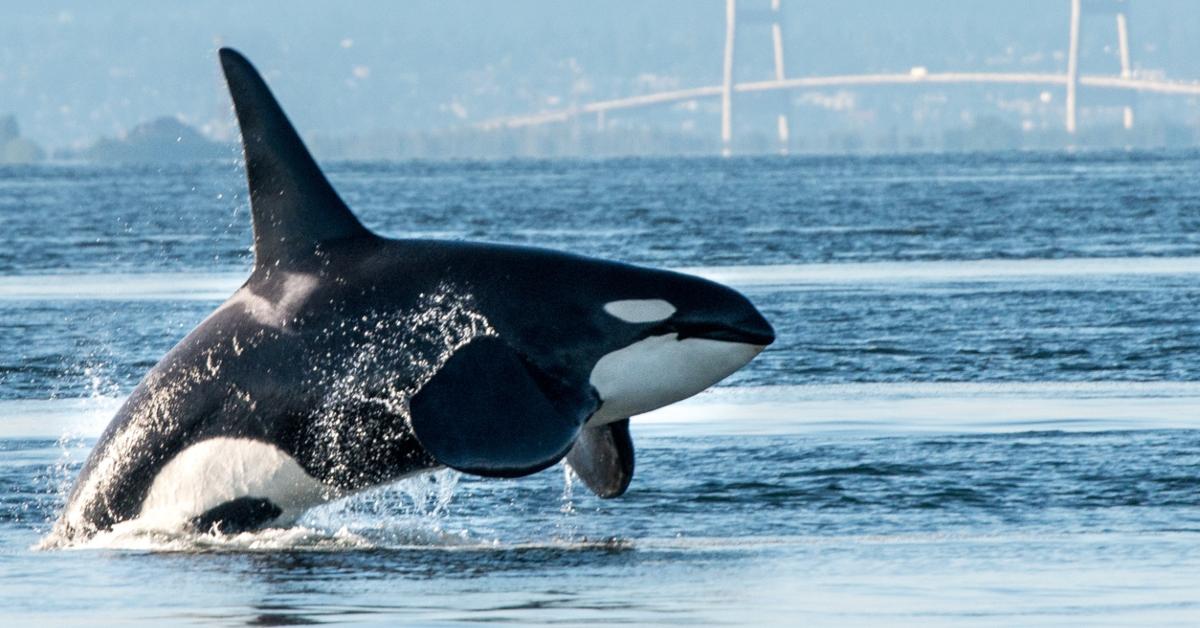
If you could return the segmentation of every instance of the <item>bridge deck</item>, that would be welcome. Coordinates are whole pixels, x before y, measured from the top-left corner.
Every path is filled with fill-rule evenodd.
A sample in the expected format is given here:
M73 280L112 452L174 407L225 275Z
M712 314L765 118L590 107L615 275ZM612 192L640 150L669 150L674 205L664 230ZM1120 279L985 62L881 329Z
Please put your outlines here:
M782 90L853 86L948 84L1012 84L1066 86L1068 81L1067 74L1029 73L969 73L957 72L935 73L910 72L898 73L823 76L740 83L733 86L734 92L762 92ZM582 115L637 108L710 97L719 97L723 90L719 84L608 100L595 101L574 107L552 110L527 115L495 118L482 123L478 126L486 129L523 127L563 121ZM1079 76L1081 86L1175 95L1200 95L1200 83L1192 82L1130 78L1115 76Z

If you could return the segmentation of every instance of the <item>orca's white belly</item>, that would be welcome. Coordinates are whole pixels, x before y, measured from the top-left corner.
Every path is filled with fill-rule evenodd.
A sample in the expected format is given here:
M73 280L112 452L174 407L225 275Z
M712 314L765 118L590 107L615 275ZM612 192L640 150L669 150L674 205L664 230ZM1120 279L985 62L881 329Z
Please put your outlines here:
M289 455L274 445L250 439L221 437L202 441L183 450L165 465L155 478L142 504L139 518L145 523L167 526L186 524L194 518L224 503L243 497L266 499L282 511L273 523L285 525L295 521L307 509L336 497L335 490L312 477Z

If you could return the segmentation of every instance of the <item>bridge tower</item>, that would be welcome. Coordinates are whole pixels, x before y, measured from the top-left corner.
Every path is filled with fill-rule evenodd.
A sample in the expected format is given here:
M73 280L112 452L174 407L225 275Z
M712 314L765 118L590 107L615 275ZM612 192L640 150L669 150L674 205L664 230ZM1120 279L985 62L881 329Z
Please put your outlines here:
M774 81L785 81L782 29L781 25L782 11L782 0L770 0L768 9L751 9L743 7L739 9L737 0L726 0L726 25L721 102L721 127L722 155L729 156L732 152L732 105L734 85L734 60L737 32L740 23L766 23L770 25L774 65ZM782 104L776 120L780 154L787 154L789 145L789 127L787 115L787 105Z
M1105 16L1114 16L1117 35L1121 78L1126 79L1132 78L1129 41L1126 12L1127 13L1128 0L1070 0L1070 12L1065 122L1066 131L1073 135L1077 129L1077 97L1079 73L1078 68L1079 44L1082 14ZM1131 129L1133 125L1133 107L1126 104L1123 111L1123 124L1125 129Z

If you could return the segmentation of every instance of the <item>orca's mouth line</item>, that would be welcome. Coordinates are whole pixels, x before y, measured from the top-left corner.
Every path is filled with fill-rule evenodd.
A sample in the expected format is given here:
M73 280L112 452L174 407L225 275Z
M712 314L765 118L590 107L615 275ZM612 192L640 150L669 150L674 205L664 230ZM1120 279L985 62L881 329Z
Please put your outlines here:
M750 329L717 323L681 323L668 321L654 327L647 332L646 337L677 334L678 340L693 339L701 339L761 346L766 346L772 344L776 338L772 329Z

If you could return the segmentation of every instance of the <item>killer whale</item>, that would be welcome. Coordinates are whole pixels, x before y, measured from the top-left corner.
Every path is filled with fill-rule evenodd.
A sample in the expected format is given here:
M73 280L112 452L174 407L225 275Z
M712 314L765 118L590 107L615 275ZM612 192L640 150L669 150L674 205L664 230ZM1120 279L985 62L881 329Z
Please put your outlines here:
M595 494L612 498L626 492L635 468L628 418L693 395L743 366L775 339L772 327L743 294L697 277L544 249L472 242L384 238L368 230L343 202L312 157L258 72L239 52L224 48L219 54L241 131L253 223L254 267L246 283L164 356L133 390L86 459L52 535L68 543L132 521L231 532L290 522L314 505L430 469L446 467L486 477L515 477L537 472L564 459Z

